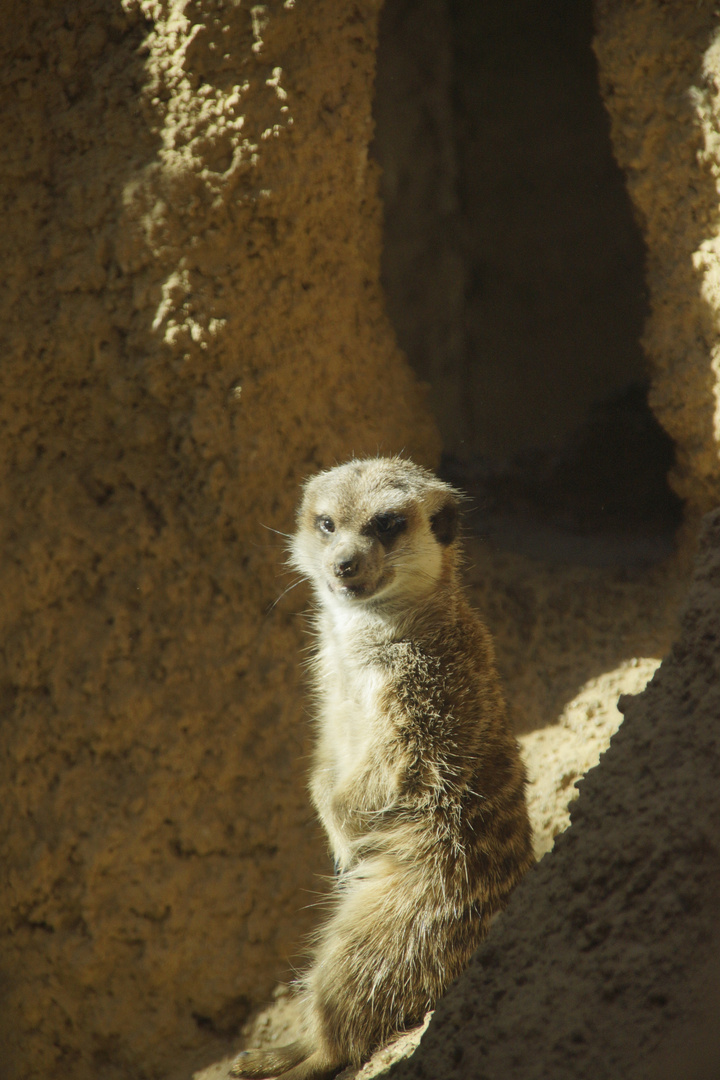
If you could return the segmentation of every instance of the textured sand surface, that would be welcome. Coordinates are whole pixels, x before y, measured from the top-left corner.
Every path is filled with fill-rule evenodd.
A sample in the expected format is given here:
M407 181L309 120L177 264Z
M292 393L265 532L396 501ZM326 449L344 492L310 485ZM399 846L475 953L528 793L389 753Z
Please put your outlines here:
M2 1080L179 1080L238 1047L241 1025L301 959L327 860L304 790L309 734L302 682L303 596L282 572L283 546L302 478L354 454L400 451L435 466L441 449L428 395L397 348L380 289L381 219L377 166L369 155L379 0L280 0L248 5L215 0L6 0L0 13L2 288L0 296L0 714L0 1039ZM652 408L678 448L672 479L689 512L675 560L665 537L643 556L644 533L630 555L610 534L568 541L547 526L503 525L469 546L468 587L496 637L502 673L537 786L532 797L541 850L563 829L576 778L592 763L616 724L615 695L636 690L656 661L666 658L647 691L630 702L610 750L583 783L570 828L526 882L467 976L439 1007L420 1054L400 1070L491 1076L665 1076L686 1042L706 1046L694 1000L718 1000L711 966L717 917L718 520L712 517L681 630L677 625L700 515L720 501L719 47L713 2L597 0L595 48L615 148L646 243L650 315L644 336ZM621 488L636 459L609 455ZM447 400L463 400L463 368Z
M676 444L677 462L671 478L678 492L696 512L704 513L720 503L719 319L720 307L720 262L718 204L720 105L720 48L717 14L714 4L651 0L629 5L622 0L597 0L595 51L598 59L601 91L610 116L613 151L626 176L626 180L647 247L646 274L651 310L642 341L652 367L651 407Z

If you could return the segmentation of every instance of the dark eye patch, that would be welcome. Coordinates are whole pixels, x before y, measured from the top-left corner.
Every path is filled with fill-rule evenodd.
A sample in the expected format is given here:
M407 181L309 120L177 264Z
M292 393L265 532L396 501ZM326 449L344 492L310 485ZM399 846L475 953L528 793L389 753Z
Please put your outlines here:
M335 523L328 515L318 515L315 520L316 529L328 535L334 533L335 529Z
M369 531L373 533L383 544L387 544L391 542L407 528L407 520L403 515L391 512L377 514L369 523Z

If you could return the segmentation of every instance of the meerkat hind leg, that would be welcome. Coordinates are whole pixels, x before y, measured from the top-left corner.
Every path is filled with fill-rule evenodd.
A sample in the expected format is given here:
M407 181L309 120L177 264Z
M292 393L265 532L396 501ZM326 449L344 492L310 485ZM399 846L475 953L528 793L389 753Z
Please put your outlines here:
M310 1052L304 1044L298 1041L293 1043L271 1049L252 1049L240 1052L232 1063L229 1071L231 1076L236 1076L250 1078L259 1078L274 1077L284 1074L305 1059Z

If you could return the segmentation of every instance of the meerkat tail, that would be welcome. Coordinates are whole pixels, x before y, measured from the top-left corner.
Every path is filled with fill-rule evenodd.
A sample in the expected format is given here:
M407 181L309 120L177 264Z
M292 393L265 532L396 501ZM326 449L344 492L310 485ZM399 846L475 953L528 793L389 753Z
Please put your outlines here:
M316 1051L303 1061L288 1071L281 1074L281 1080L327 1080L338 1072L344 1065L344 1061L330 1060L323 1051Z
M303 1043L298 1041L287 1045L270 1049L253 1049L240 1052L234 1060L229 1070L230 1075L258 1080L258 1078L275 1077L285 1073L304 1060L310 1052L309 1048Z

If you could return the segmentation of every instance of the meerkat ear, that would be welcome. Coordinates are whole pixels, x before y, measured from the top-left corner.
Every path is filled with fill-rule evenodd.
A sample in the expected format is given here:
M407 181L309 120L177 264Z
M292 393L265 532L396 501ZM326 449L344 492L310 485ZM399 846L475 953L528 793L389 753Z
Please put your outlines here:
M448 545L454 541L457 535L459 513L458 506L454 498L450 498L430 517L431 530L440 544Z

